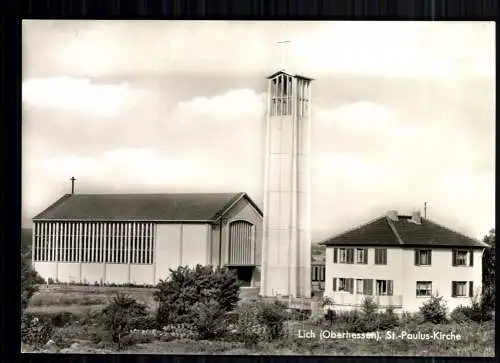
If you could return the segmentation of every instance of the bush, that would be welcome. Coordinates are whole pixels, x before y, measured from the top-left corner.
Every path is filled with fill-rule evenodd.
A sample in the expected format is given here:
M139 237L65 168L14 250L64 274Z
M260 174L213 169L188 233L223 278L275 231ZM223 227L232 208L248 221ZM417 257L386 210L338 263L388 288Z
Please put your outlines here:
M193 269L186 267L179 267L175 270L170 269L170 276L165 280L161 280L157 287L160 290L155 292L154 297L158 304L157 320L160 326L178 323L192 323L193 315L191 309L196 303L202 303L209 304L209 301L213 300L217 303L223 313L234 309L239 299L239 284L236 273L226 268L198 265Z
M367 296L363 300L361 306L359 319L354 327L353 327L356 332L369 332L374 331L378 329L378 316L379 318L378 309L378 305L372 297Z
M438 324L446 322L447 309L445 300L443 302L443 296L433 295L429 300L425 302L419 309L422 314L425 321L430 322L434 324Z
M111 340L121 346L122 337L126 335L133 329L143 328L144 322L148 320L148 312L145 306L134 299L119 293L113 299L102 311L103 322L105 327L109 332L111 336Z
M194 323L194 325L201 339L210 339L222 335L224 332L224 311L220 305L215 299L212 299L207 302L198 302L193 305L190 310L191 319Z
M259 319L260 323L266 327L267 337L272 340L282 337L284 332L284 323L287 318L286 307L285 305L277 301L273 302L262 302L259 306Z
M386 311L378 316L378 329L381 330L388 330L393 328L399 325L400 321L398 317L394 312L392 308L387 308Z
M328 309L324 316L325 320L331 324L334 324L337 318L337 314L336 311L332 310L333 309Z
M54 333L54 329L52 324L50 320L45 318L41 319L32 314L24 312L21 318L21 338L23 343L32 345L36 347L42 346L46 344L50 339Z
M259 309L260 301L253 301L251 302L244 302L235 310L236 316L235 329L231 333L248 348L255 346L265 335L267 329L261 322L259 318Z
M450 319L457 323L461 323L469 321L480 322L491 321L492 317L490 310L483 305L473 300L471 306L458 306L452 311L450 315Z
M23 311L27 307L29 302L32 297L38 290L37 284L45 283L43 279L32 266L30 262L26 257L22 256L21 259L21 307Z

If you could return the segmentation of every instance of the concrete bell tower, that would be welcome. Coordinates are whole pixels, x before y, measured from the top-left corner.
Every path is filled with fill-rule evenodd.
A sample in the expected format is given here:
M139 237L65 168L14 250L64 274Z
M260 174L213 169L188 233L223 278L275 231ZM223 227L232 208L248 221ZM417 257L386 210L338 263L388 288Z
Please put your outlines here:
M311 121L311 83L313 79L280 71L268 77L268 106L266 124L266 146L264 198L264 226L262 248L262 276L260 292L262 296L273 296L277 295L309 298L311 294L311 249L310 226L310 153Z

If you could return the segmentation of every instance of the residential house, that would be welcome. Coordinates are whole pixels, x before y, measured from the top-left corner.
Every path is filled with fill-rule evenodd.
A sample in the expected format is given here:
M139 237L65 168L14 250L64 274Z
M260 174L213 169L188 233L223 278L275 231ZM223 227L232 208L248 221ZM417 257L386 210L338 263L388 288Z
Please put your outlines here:
M382 308L392 307L396 312L400 311L416 312L434 293L443 296L450 311L460 305L470 305L472 297L480 294L482 279L482 254L487 245L422 217L418 211L411 216L398 215L397 211L390 211L388 214L320 243L326 246L326 272L325 295L333 299L336 308L347 310L360 307L364 298L371 295Z

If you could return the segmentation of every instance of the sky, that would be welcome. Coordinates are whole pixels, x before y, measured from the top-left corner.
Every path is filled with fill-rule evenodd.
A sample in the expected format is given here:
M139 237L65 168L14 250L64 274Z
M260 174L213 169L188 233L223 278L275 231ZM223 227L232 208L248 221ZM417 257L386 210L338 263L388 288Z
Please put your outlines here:
M180 21L72 21L24 20L23 25L22 210L23 226L30 226L30 219L71 190L70 177L76 177L75 192L89 193L247 192L262 208L267 76L284 67L287 71L316 79L312 85L312 148L311 171L312 238L315 243L396 209L403 215L427 206L427 218L475 238L482 238L495 224L495 27L494 22L316 22ZM284 40L291 41L284 47L276 43Z

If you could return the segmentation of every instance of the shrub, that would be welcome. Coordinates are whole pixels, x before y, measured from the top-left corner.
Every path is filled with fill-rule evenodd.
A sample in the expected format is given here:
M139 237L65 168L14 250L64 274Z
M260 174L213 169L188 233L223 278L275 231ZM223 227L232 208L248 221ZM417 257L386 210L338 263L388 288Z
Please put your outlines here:
M67 312L63 311L61 312L57 312L48 317L50 317L52 325L56 327L63 327L68 325L74 322L78 319L75 315L70 312Z
M282 337L284 332L284 323L287 318L286 306L279 302L276 301L271 303L269 302L262 302L259 306L259 320L266 328L267 335L269 339L273 340Z
M379 318L378 309L378 305L372 297L367 296L363 300L361 306L361 313L359 317L359 320L354 328L355 331L360 332L368 332L372 331L377 330L378 326L378 316Z
M387 308L386 311L378 316L378 329L381 330L388 330L393 328L399 325L400 321L398 317L394 312L392 308Z
M224 311L215 299L212 299L207 302L204 301L195 303L190 310L191 319L194 323L194 325L201 339L209 339L224 334Z
M447 308L445 300L444 302L442 296L434 295L429 298L419 309L422 314L425 321L430 322L434 324L438 324L446 322Z
M250 302L244 302L235 310L236 316L235 329L231 333L248 348L256 345L264 336L266 332L266 329L259 319L259 305L261 302L254 301Z
M212 300L216 301L222 312L230 311L234 309L239 299L239 285L236 274L232 271L226 268L198 265L193 269L186 267L179 267L175 270L170 269L170 276L165 280L161 280L157 287L160 290L155 292L154 297L158 304L157 320L160 326L175 323L191 323L193 316L191 307L197 303L208 303Z
M144 321L148 316L148 311L144 305L125 295L118 293L113 299L102 311L103 322L105 327L110 333L112 341L119 344L120 347L122 337L128 334L131 329L137 329Z
M32 297L38 290L37 284L45 283L43 279L32 266L30 262L26 257L22 256L21 259L21 307L23 311L26 308L29 302Z
M335 322L337 318L337 314L334 310L330 309L328 309L328 310L324 316L325 320L331 324L335 323Z
M53 326L50 320L45 318L41 319L32 314L27 313L23 312L21 319L21 338L23 343L29 344L37 347L45 344L49 341L52 336L54 332Z
M457 323L462 323L467 321L482 322L488 321L492 319L492 316L490 310L480 303L474 300L470 306L459 306L454 309L450 314L450 318Z

